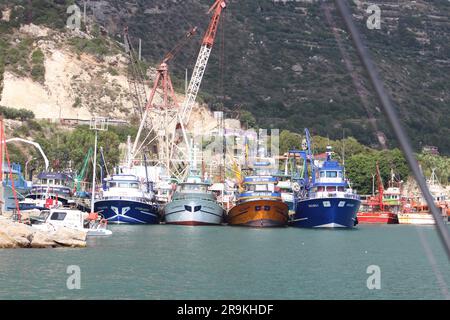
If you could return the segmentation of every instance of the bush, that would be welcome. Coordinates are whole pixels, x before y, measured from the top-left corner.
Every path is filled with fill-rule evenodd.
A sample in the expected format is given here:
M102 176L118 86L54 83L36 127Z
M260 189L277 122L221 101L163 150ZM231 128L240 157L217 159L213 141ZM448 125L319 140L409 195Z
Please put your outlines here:
M8 119L19 120L23 121L30 120L35 118L35 116L33 112L25 109L18 109L0 106L0 113L4 118Z

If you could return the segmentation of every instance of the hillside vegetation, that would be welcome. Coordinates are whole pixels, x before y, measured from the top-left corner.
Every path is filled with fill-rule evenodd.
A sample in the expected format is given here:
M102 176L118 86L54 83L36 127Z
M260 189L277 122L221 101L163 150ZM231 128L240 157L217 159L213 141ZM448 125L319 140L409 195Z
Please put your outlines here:
M327 20L320 1L281 1L261 0L247 1L229 0L200 94L213 108L231 111L247 110L252 114L259 126L300 132L304 126L311 127L315 133L333 138L341 138L343 129L363 143L374 147L378 147L378 140L369 119L370 114L377 119L376 128L386 136L390 145L396 144L358 61L348 36L331 1L325 1L330 7L331 22L340 36L342 52ZM450 154L450 139L440 138L450 136L449 113L450 92L447 88L450 80L450 2L446 0L427 1L381 0L376 2L381 8L381 30L369 30L366 26L368 1L356 1L353 10L355 18L375 59L388 88L397 104L403 122L417 149L426 144L436 145L446 154ZM199 35L203 33L209 22L206 12L213 0L138 0L134 1L91 1L95 10L89 10L113 35L119 37L123 27L127 24L133 38L143 38L143 55L156 64L179 40L191 26L199 26ZM192 70L198 52L201 35L196 37L176 58L172 70L177 78L183 79L186 67ZM342 54L346 54L356 72L350 73ZM363 87L358 94L354 81Z

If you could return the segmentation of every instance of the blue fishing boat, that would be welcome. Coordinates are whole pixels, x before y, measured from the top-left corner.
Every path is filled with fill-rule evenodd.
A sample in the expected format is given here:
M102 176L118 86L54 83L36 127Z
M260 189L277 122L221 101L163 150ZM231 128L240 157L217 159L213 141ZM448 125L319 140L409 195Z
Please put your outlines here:
M359 195L351 188L345 177L345 172L344 168L339 162L332 159L332 148L327 146L326 159L321 165L316 166L314 160L310 151L305 156L305 163L310 163L312 176L311 179L304 179L294 188L297 192L295 198L295 212L290 218L290 224L295 227L314 228L353 228L357 223L357 215L361 202ZM308 150L310 149L309 132L307 132L308 142Z
M31 189L31 182L27 181L24 176L22 172L21 165L17 163L11 163L11 170L9 170L8 165L3 164L3 173L4 201L5 205L4 207L8 210L14 209L16 207L13 189L13 181L16 192L16 194L18 201L22 200L29 192ZM12 174L12 180L10 179Z
M74 180L71 174L67 172L50 172L44 171L39 174L36 181L32 185L30 192L19 203L19 207L21 211L35 209L42 210L60 206L62 205L66 205L73 195L73 188Z
M154 196L151 189L144 191L144 185L134 174L115 174L110 177L105 179L105 185L99 196L99 199L94 202L94 210L102 215L109 223L118 224L159 224L160 220L159 208L154 202ZM152 187L147 184L147 189Z

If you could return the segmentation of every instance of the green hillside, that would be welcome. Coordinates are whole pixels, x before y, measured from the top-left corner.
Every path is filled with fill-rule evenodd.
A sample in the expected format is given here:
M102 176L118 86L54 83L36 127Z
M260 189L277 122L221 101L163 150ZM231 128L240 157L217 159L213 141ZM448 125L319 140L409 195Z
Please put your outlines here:
M343 129L363 143L376 147L378 143L375 132L368 119L368 114L373 114L377 120L377 128L386 135L391 146L395 143L365 76L361 69L347 35L335 10L331 7L331 16L340 35L342 48L355 69L353 78L363 86L362 95L368 102L367 106L363 105L327 20L320 2L306 3L301 1L277 2L267 0L239 1L230 0L203 83L201 97L214 109L230 111L247 110L251 112L260 126L300 131L306 126L311 127L315 133L332 138L341 137ZM377 1L382 11L381 30L369 30L365 25L367 3L359 9L353 5L355 16L385 80L398 106L403 121L417 149L426 144L437 145L443 153L450 154L450 139L442 139L450 134L449 92L446 88L450 79L450 1ZM129 26L131 36L143 39L143 56L156 64L178 41L191 26L199 26L201 35L209 22L206 12L212 0L191 1L138 0L133 2L110 1L108 6L100 6L95 15L114 35L118 35L125 24ZM172 71L176 78L183 79L186 66L192 70L199 47L201 36L196 37L173 62Z
M390 147L395 146L395 142L355 54L351 44L331 1L324 2L330 7L331 20L327 22L321 2L255 0L249 1L229 0L201 90L200 99L208 103L211 108L229 111L232 116L239 114L251 124L255 118L258 125L267 128L277 128L300 132L307 126L314 133L334 139L341 138L344 128L346 136L353 136L368 146L379 147L374 127L370 123L370 115L376 118L376 128L387 136ZM378 1L382 11L381 30L369 30L365 25L367 3L360 1L361 7L353 6L354 14L401 114L402 119L417 149L429 144L438 146L443 154L450 154L450 117L449 110L450 92L447 88L450 78L450 2L446 0L424 1ZM176 87L182 90L185 69L193 70L202 34L210 21L206 13L213 0L150 0L116 1L90 1L87 10L88 17L106 28L112 36L119 40L124 26L128 25L132 39L143 38L143 55L150 63L157 64L192 26L199 26L199 34L183 50L172 63L171 69ZM15 4L10 24L0 22L2 37L7 36L9 28L28 22L63 28L67 17L66 8L73 0L2 1L1 8ZM8 51L0 40L0 70L20 61L20 56ZM38 80L41 76L37 66L34 74ZM330 21L336 28L334 34L330 26ZM336 40L335 34L339 35L340 43ZM30 73L35 66L30 63ZM356 90L355 83L361 84Z

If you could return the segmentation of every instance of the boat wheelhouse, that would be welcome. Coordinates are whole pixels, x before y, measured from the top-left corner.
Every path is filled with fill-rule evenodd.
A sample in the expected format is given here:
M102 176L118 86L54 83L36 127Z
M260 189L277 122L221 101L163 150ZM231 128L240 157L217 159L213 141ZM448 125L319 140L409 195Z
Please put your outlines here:
M31 194L44 194L57 196L60 198L70 198L73 194L74 180L72 176L66 173L62 172L41 172L37 177L37 182L33 183L31 190Z

